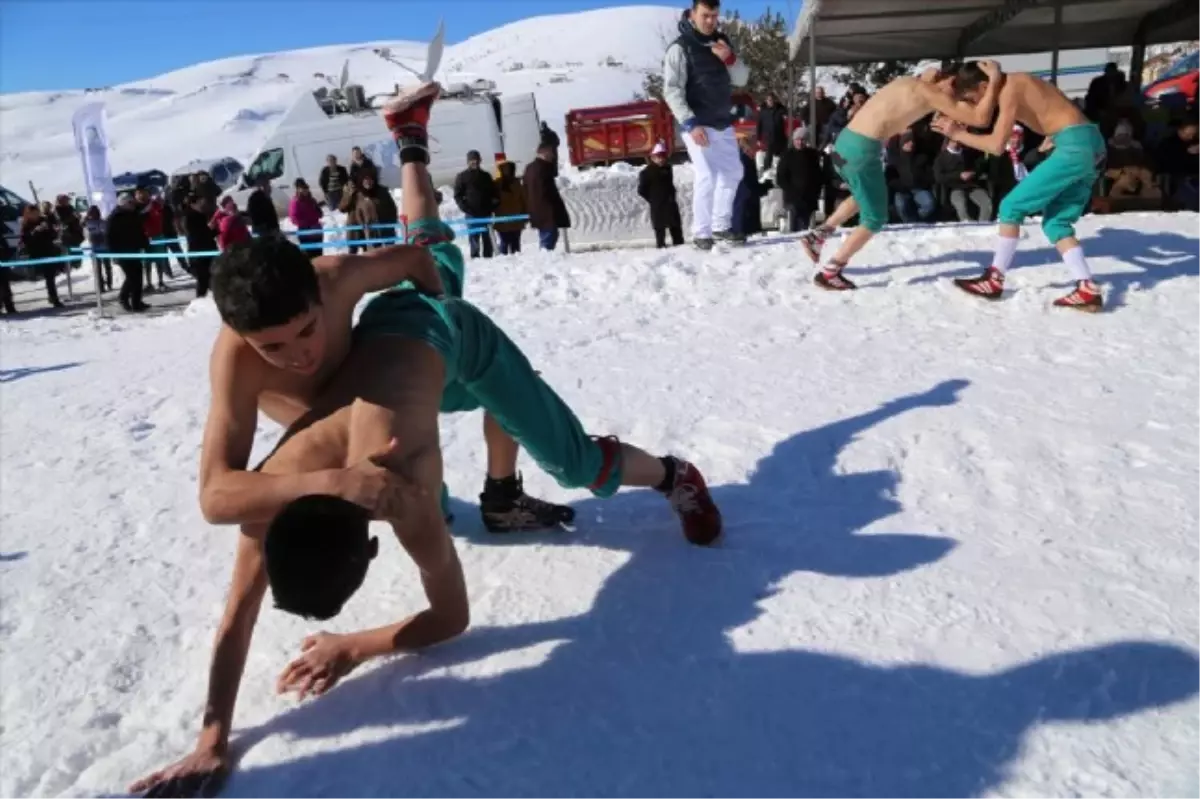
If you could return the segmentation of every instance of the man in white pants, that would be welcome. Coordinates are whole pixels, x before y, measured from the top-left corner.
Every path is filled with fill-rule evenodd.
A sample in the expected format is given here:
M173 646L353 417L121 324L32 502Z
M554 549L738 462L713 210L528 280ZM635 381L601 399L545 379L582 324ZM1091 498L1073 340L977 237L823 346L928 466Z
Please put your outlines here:
M726 35L717 31L720 0L693 0L692 9L683 13L679 26L680 35L667 49L664 59L664 98L673 114L685 130L683 137L694 168L693 203L693 244L701 250L710 250L716 239L730 239L734 196L743 172L733 124L732 91L734 86L745 86L749 76L749 68L737 58Z

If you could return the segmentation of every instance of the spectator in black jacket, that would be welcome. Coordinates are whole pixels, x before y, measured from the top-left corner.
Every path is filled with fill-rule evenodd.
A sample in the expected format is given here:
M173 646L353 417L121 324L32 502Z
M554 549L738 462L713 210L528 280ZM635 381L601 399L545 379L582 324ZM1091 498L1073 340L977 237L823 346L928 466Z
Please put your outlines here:
M1198 196L1198 162L1200 158L1200 130L1196 118L1193 116L1180 122L1175 129L1158 144L1153 153L1153 160L1156 170L1160 174L1166 195L1174 206L1188 210L1197 210Z
M171 203L169 195L162 198L162 228L161 235L164 241L163 249L167 252L174 253L177 261L185 271L191 271L191 265L179 241L180 237L185 235L183 220L176 216L182 210ZM169 261L163 260L166 265L169 273Z
M491 219L499 202L499 198L493 177L481 168L481 157L478 151L472 150L467 153L468 168L457 175L454 186L454 197L459 209L471 220ZM493 258L493 244L490 225L480 222L472 224L469 229L470 256L473 259L478 257Z
M271 196L271 189L270 178L264 175L259 180L256 189L248 196L246 209L253 233L260 236L278 233L280 229L278 215Z
M219 250L216 231L209 224L210 219L206 212L208 200L204 197L193 195L188 198L184 218L184 227L189 252L211 252ZM191 270L196 282L196 298L205 297L210 284L211 268L215 256L191 256Z
M947 191L949 201L961 222L976 221L989 221L992 213L992 203L988 192L977 170L977 164L980 156L977 151L963 148L961 144L948 139L935 160L933 168L936 183ZM972 221L967 204L968 200L978 208L978 217Z
M899 145L892 153L891 159L894 170L891 186L895 193L893 202L898 213L904 223L930 222L936 210L936 202L932 192L933 182L932 163L927 154L917 149L912 130L908 130L901 134ZM912 204L916 204L917 214L912 214Z
M337 163L336 155L330 154L326 160L326 165L319 174L318 183L323 195L324 195L327 208L332 211L339 208L345 187L352 182L346 168Z
M560 145L560 139L557 133L552 130L544 120L540 125L540 139L539 146L547 146L557 151Z
M353 146L351 152L351 164L349 170L350 183L356 187L361 185L361 176L366 170L378 175L378 170L373 160L365 155L360 146Z
M824 88L818 86L815 90L813 102L816 106L816 125L811 141L818 141L820 132L824 129L837 107L836 103L826 95ZM805 104L802 108L800 122L805 125L812 125L812 104Z
M51 208L50 213L34 203L23 208L20 232L20 248L28 259L35 260L58 257L63 254L57 240L58 232ZM44 278L48 303L54 307L63 307L56 290L56 278L62 267L61 262L36 266ZM44 203L48 208L50 203Z
M526 203L531 227L538 231L540 248L552 252L556 247L561 229L570 229L570 217L556 182L558 173L557 160L557 151L548 145L541 145L536 156L526 167L522 181L526 196Z
M798 129L792 135L793 147L782 154L775 172L775 185L782 191L784 205L790 217L789 230L795 232L809 228L812 217L819 205L824 184L824 176L819 152L811 146L810 130Z
M766 157L763 170L770 169L776 158L782 155L787 148L786 122L787 110L780 102L774 92L769 92L763 105L760 109L756 129L757 140L766 152Z
M122 194L118 206L108 218L106 236L109 252L115 255L143 253L149 249L150 244L144 228L144 221L131 193ZM117 258L117 262L125 276L119 294L119 303L126 311L141 312L148 308L143 299L143 273L142 264L136 260Z
M82 223L69 197L63 193L56 197L54 209L55 216L59 225L61 246L69 253L71 249L79 247L84 240L85 236Z
M0 304L5 314L13 315L17 313L11 288L9 267L0 265ZM8 242L5 230L0 225L0 264L9 263L16 260L16 256Z
M657 248L665 248L667 232L671 234L672 246L679 246L683 244L683 237L680 210L678 206L676 189L673 179L673 169L667 158L666 145L661 141L656 144L651 153L650 161L639 174L637 191L640 197L649 203L650 217Z
M205 200L204 211L211 216L217 212L217 201L221 193L220 188L206 171L200 170L192 175L190 193L201 197Z

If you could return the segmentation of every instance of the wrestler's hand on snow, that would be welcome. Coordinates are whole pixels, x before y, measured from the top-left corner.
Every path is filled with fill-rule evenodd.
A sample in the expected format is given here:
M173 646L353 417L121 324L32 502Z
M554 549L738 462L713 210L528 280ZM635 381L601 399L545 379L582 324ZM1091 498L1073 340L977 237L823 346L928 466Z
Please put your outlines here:
M416 482L388 468L398 450L398 441L393 438L385 448L369 456L362 461L342 469L339 475L337 496L369 510L373 519L379 520L398 521L405 517L407 508L411 507L425 492Z
M301 648L303 654L288 665L277 679L277 690L279 694L296 693L301 701L310 694L320 696L329 690L343 677L352 671L359 663L352 653L348 636L320 632L305 638Z
M129 792L149 797L208 797L215 796L230 768L230 760L223 751L205 748L198 748L192 753L173 764L134 783L129 788Z

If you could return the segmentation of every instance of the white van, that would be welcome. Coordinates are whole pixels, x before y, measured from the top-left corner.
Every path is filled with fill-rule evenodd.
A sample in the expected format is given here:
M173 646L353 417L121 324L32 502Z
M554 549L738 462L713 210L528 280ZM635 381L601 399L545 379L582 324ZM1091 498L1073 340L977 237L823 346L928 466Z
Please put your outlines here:
M237 185L227 192L243 209L256 181L265 175L272 181L272 199L283 217L297 178L304 178L319 201L325 201L317 180L329 154L335 155L348 168L351 147L358 146L378 166L380 184L392 189L402 187L397 148L378 111L389 95L363 96L361 86L347 85L344 90L303 92L250 162ZM477 149L484 157L516 161L519 170L535 157L540 138L540 121L532 92L501 97L488 80L444 86L441 98L434 104L429 123L430 173L435 186L451 185L458 173L466 168L466 152Z

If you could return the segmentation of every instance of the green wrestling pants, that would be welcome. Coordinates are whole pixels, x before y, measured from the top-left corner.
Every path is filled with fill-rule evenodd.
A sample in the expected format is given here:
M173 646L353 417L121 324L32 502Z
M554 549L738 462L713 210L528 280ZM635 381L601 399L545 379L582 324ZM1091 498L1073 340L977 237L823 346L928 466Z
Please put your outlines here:
M836 171L849 186L852 195L859 205L860 224L874 233L884 228L888 220L888 191L882 158L882 142L868 137L849 129L843 129L835 140L833 160Z
M1054 145L1050 155L1012 189L999 204L998 223L1020 225L1026 218L1040 212L1043 216L1042 227L1051 244L1075 235L1074 225L1087 210L1096 179L1103 169L1106 153L1106 144L1097 126L1089 123L1064 128L1052 137Z
M463 299L451 298L441 301L424 296L410 288L397 288L373 297L363 311L355 328L355 337L398 335L422 341L437 349L444 357L446 378L440 411L450 413L486 409L544 470L565 487L586 487L599 497L611 496L620 487L622 474L618 448L606 448L588 435L568 405L541 379L523 353L488 316ZM443 274L463 275L461 251L448 241L431 245Z

